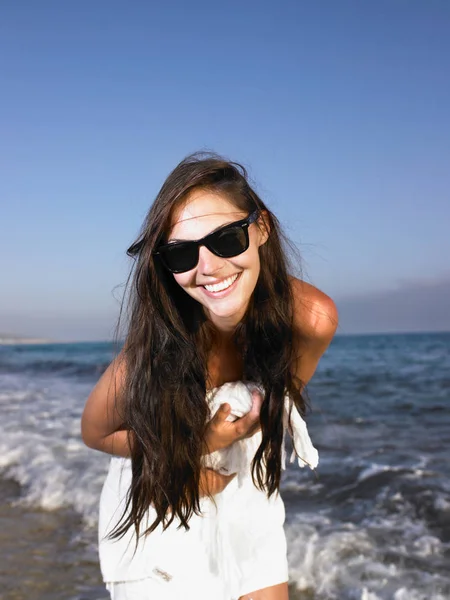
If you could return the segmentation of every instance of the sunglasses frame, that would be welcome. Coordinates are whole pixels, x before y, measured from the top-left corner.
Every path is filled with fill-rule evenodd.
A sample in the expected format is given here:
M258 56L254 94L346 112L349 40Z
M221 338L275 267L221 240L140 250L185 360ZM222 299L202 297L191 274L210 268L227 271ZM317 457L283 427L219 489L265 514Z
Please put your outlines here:
M175 274L184 273L196 267L199 259L199 250L201 246L205 246L214 254L222 258L231 258L239 255L245 252L249 246L248 227L260 217L260 210L256 208L248 217L225 225L218 228L199 240L189 240L170 243L161 245L153 254L158 256L166 269ZM208 239L227 229L241 227L245 234L246 238L246 246L241 252L228 256L219 253L208 244ZM191 245L195 244L197 248L197 260L195 264L188 269L172 269L165 262L162 251L165 249L177 246Z

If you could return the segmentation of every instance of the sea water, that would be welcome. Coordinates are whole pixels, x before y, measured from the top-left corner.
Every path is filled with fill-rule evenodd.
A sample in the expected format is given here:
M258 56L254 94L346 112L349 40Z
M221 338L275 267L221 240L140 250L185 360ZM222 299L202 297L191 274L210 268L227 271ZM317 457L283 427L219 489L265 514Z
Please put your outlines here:
M286 521L292 597L313 600L450 600L450 334L412 334L408 335L337 336L323 358L308 388L312 410L307 419L312 440L320 452L320 463L315 473L290 465L284 475L282 493L286 506ZM39 592L39 571L28 570L27 598L62 598L94 600L107 597L102 590L96 556L96 528L99 495L108 464L108 457L85 447L80 436L80 417L88 394L112 358L113 346L107 343L82 343L74 344L18 345L0 347L0 483L5 491L1 494L2 504L15 507L8 514L9 542L0 545L0 558L4 566L0 579L0 589L14 589L27 555L55 562L67 551L65 575ZM40 543L49 527L53 531L45 557ZM15 559L13 532L20 531L21 551ZM39 536L33 531L39 518Z

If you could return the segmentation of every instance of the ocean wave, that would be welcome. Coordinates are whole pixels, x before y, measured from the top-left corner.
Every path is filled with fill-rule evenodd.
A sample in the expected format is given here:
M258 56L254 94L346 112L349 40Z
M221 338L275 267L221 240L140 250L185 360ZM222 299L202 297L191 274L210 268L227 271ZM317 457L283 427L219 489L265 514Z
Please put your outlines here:
M332 380L319 370L310 391L313 405L322 404L324 409L309 416L308 424L312 438L321 455L320 466L315 474L290 468L283 474L282 495L285 500L289 559L293 581L309 600L441 600L450 598L450 579L447 562L450 551L450 485L446 447L449 419L444 409L448 404L448 357L438 363L428 360L425 368L402 368L420 357L421 351L413 359L402 342L396 347L377 338L376 356L364 340L346 341L338 352L332 347L322 361ZM0 440L0 474L5 478L14 478L21 486L20 503L49 511L69 507L78 513L88 528L96 527L99 496L109 458L85 447L80 438L80 419L84 404L94 382L108 363L111 346L69 346L0 351L0 408L2 412L2 436Z
M396 539L389 536L389 527L380 538L374 522L358 526L352 523L340 522L328 517L310 519L310 514L300 514L296 520L287 524L288 554L291 576L298 590L307 597L316 600L412 600L442 600L450 595L450 580L445 564L445 556L448 549L436 538L429 535L425 524L418 522L406 524L412 534L403 547L396 544ZM391 519L390 526L395 522L397 529L402 525ZM405 560L412 552L414 560ZM434 568L435 572L430 576L428 572Z
M40 434L25 432L16 433L5 432L0 441L0 470L4 478L12 479L21 485L21 497L15 501L22 505L45 510L53 510L70 507L80 514L87 527L95 527L97 523L98 503L101 489L107 469L108 457L98 453L94 460L89 449L78 439L69 437L66 441L49 438Z
M4 361L0 362L0 373L38 375L46 374L59 375L81 378L99 378L106 369L109 363L104 361L97 363L85 362L66 360L37 360L30 361L20 364L13 361Z
M422 478L426 476L433 475L433 472L423 469L424 463L414 467L409 467L402 465L390 465L373 463L362 470L359 474L357 480L360 483L373 478L385 478L391 475L397 476L406 475L410 477Z

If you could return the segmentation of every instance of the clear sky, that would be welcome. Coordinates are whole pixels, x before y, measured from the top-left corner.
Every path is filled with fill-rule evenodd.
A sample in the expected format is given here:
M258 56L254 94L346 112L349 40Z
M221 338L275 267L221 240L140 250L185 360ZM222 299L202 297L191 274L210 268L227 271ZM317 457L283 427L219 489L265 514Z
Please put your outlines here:
M199 149L212 149L248 166L259 192L277 215L303 256L305 277L335 298L341 313L342 332L450 328L450 234L450 4L447 0L305 1L153 2L104 0L68 2L7 0L0 5L0 290L0 331L72 339L107 337L118 310L112 289L125 281L128 264L124 254L166 175L184 155Z

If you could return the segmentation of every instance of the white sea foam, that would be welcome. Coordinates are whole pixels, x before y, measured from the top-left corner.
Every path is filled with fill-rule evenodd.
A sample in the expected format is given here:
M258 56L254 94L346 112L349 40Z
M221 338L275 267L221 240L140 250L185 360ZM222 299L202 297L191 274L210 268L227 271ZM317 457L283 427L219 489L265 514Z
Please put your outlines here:
M7 391L3 391L0 397L0 405L4 414L2 435L0 439L0 469L3 476L17 481L23 487L18 503L48 510L69 507L77 511L82 517L87 526L95 526L97 521L98 501L108 462L108 457L88 449L80 439L80 418L85 392L85 387L76 388L72 385L68 390L63 383L49 385L44 394L40 388L29 389L25 392L14 389L14 385ZM16 410L19 402L22 410Z
M425 557L441 554L443 548L443 544L440 539L434 536L430 535L425 535L418 538L414 541L414 548L416 549L417 555Z
M444 513L450 513L450 500L442 495L440 494L438 495L437 495L434 501L434 506L437 511Z
M401 587L394 593L393 600L449 600L449 597L441 595L440 593L430 594L426 592L419 592L409 588Z
M361 482L371 478L380 474L380 473L391 472L396 472L403 471L405 467L398 467L390 465L376 464L371 464L360 472L358 476L358 481Z
M340 600L344 597L365 600L444 600L437 590L444 586L449 589L449 579L436 575L428 581L417 577L417 569L400 560L388 560L387 556L404 556L407 561L414 555L419 557L440 555L443 560L444 549L438 539L426 533L426 524L404 523L407 533L404 547L394 545L396 538L395 531L399 526L394 517L381 520L367 518L360 526L348 523L339 523L323 515L308 515L302 514L286 527L289 551L288 555L291 576L298 590L306 595L311 594L315 597L330 600ZM393 540L389 536L390 531L394 531ZM384 543L380 544L380 533Z
M289 551L289 561L291 577L300 591L304 593L312 592L331 599L339 598L339 591L345 588L358 590L360 580L358 576L367 565L367 560L373 552L373 547L367 533L350 524L342 525L340 530L334 529L334 525L325 518L321 524L317 518L315 525L302 521L289 525L286 529Z
M362 591L360 600L383 600L377 594L370 592L365 586Z

